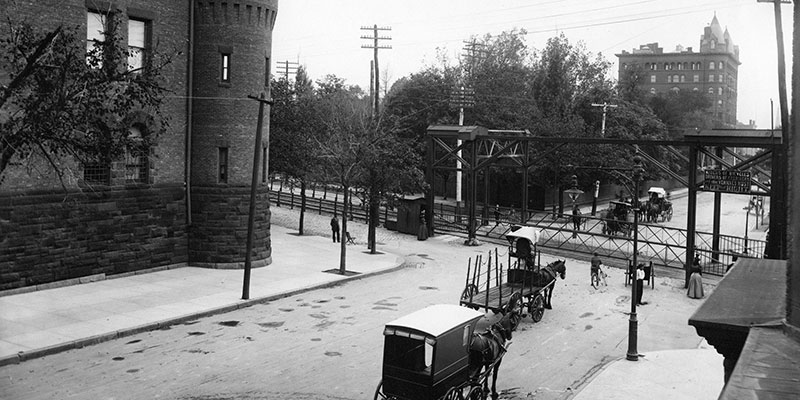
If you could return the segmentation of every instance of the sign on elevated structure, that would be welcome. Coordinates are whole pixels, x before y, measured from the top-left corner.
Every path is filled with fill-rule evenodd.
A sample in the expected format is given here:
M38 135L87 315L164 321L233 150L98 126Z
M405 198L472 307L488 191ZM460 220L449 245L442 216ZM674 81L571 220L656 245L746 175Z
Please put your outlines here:
M751 171L725 170L709 169L704 172L703 190L739 194L749 194L751 191Z

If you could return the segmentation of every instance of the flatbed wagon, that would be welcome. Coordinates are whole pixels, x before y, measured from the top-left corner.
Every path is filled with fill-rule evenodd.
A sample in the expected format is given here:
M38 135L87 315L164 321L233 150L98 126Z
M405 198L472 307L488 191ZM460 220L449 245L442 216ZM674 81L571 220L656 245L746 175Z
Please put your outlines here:
M516 308L521 315L529 314L535 323L541 320L547 303L546 296L552 289L556 280L544 278L540 272L541 266L541 254L536 248L540 232L531 227L521 227L505 235L510 243L506 263L509 267L504 269L497 250L490 254L485 262L481 256L471 259L467 269L467 275L464 289L461 296L460 305L471 308L489 310L495 313L505 313Z

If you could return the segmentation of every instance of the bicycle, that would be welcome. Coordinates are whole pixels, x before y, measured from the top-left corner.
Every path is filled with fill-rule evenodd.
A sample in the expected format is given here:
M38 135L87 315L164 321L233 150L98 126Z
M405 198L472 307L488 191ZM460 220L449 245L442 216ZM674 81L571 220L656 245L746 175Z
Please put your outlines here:
M600 285L600 282L602 278L603 286L607 286L607 280L606 282L607 274L599 267L598 266L597 271L592 271L591 276L591 284L593 288L597 289Z

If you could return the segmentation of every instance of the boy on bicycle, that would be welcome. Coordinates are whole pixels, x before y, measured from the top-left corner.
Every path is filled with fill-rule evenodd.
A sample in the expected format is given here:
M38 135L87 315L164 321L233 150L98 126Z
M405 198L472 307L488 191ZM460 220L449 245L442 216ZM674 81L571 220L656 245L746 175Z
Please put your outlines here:
M605 274L601 270L600 266L602 263L597 252L594 252L593 256L591 259L591 283L594 288L598 288L600 281L600 277L602 277L605 284Z

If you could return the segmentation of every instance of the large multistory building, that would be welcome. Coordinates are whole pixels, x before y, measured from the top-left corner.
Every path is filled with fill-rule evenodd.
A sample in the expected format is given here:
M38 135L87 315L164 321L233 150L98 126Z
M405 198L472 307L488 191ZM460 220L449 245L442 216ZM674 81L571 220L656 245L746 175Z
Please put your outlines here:
M674 52L664 52L657 42L642 45L637 49L616 54L619 60L619 81L626 80L634 69L640 78L637 84L639 88L652 95L674 91L691 90L707 94L714 103L710 111L716 120L721 122L725 127L734 128L737 122L737 90L739 59L739 48L733 42L727 28L723 31L715 14L709 26L705 27L701 37L699 51L695 51L692 47L677 46Z
M255 138L260 103L248 98L268 91L272 33L279 0L232 0L225 2L198 0L39 0L5 2L2 12L4 24L26 22L38 28L77 27L89 44L104 28L110 14L114 14L113 29L119 29L129 47L147 55L147 47L158 45L160 51L173 51L173 61L164 73L170 93L162 105L171 123L147 154L116 160L107 165L81 165L77 160L63 159L64 187L49 164L35 158L15 159L3 173L0 189L0 290L102 274L111 275L153 268L187 265L220 268L239 268L244 266ZM268 130L263 143L255 220L252 267L271 263L267 174ZM152 130L146 115L136 115L132 110L131 133L146 135Z

